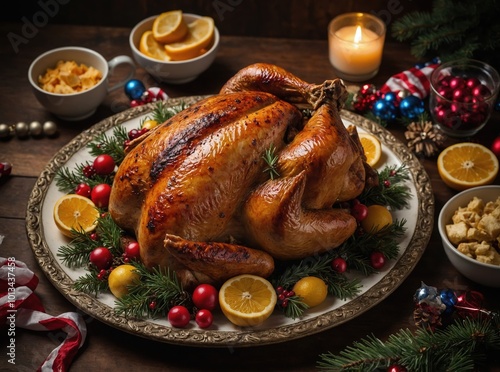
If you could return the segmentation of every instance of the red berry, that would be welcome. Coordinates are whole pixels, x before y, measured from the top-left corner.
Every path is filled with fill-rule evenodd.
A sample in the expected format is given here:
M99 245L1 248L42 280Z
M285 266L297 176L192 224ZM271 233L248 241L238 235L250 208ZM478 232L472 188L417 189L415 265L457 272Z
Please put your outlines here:
M107 184L101 184L94 186L94 187L91 192L91 199L98 208L107 208L109 201L111 190L111 186Z
M90 198L91 194L91 188L88 184L84 183L79 183L81 184L78 184L75 190L75 193L81 196L83 196L89 198Z
M126 257L130 259L139 259L140 257L140 247L138 242L136 241L130 241L125 248L125 257Z
M391 182L388 180L384 180L383 185L384 183L384 187L389 188L391 186Z
M113 259L113 258L112 254L108 248L104 247L98 247L93 250L90 254L89 258L91 263L95 265L99 270L103 270L107 269L111 266Z
M371 253L370 257L370 261L373 268L377 270L382 268L385 264L386 259L382 252L375 251Z
M90 178L91 178L96 174L95 170L92 165L85 165L87 166L83 167L82 171L85 177Z
M218 293L217 289L213 286L209 284L199 284L194 290L192 296L192 300L194 305L199 309L206 309L211 311L215 309L218 305Z
M359 222L365 219L368 213L368 209L366 205L360 203L356 203L351 209L351 215Z
M347 268L347 264L345 260L341 257L335 257L337 258L333 259L331 265L333 270L338 273L343 273L345 272Z
M186 327L189 323L190 319L190 314L188 309L184 306L179 305L171 308L168 313L167 317L169 321L172 326L178 328L182 328Z
M8 176L11 174L12 168L11 164L7 162L0 162L0 177L4 176Z
M148 306L150 310L154 310L155 309L157 305L156 301L152 301Z
M207 328L211 326L213 322L213 316L210 310L206 309L202 309L197 312L195 316L195 320L199 327L202 328Z
M114 170L116 165L114 159L109 155L105 154L101 154L95 158L93 163L93 167L95 170L96 174L101 175L107 175L111 174Z

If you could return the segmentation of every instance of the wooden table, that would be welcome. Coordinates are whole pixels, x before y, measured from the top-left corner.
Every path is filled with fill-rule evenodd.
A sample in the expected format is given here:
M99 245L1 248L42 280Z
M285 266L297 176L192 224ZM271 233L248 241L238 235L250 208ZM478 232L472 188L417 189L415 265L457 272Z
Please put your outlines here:
M304 338L268 346L241 348L195 348L155 342L122 332L87 316L88 337L72 366L72 371L103 370L134 370L161 371L188 370L315 370L320 354L328 352L338 353L353 342L372 334L384 340L391 334L403 328L415 329L412 317L413 305L412 295L422 282L438 288L473 289L484 293L489 309L498 309L500 305L498 290L483 287L468 280L454 269L445 257L435 222L428 247L413 272L386 300L352 320L334 328ZM45 51L59 46L74 45L88 47L99 52L109 59L120 54L131 55L128 43L130 29L74 26L58 26L48 24L18 46L18 51L4 41L1 48L0 70L2 75L0 110L2 123L10 123L52 120L58 124L59 134L54 138L15 138L0 141L0 161L10 162L13 167L12 175L0 183L0 235L5 236L0 243L0 255L23 261L39 276L40 282L36 290L48 313L55 315L70 311L78 311L47 279L35 260L26 234L25 217L28 199L37 178L55 153L83 130L105 118L129 107L129 101L122 90L113 92L93 116L81 122L64 122L46 112L34 98L27 79L27 71L32 60ZM328 59L326 41L253 38L223 36L217 58L209 70L192 83L176 86L156 83L143 69L137 67L136 76L148 87L159 86L171 97L216 93L225 81L241 68L251 63L261 61L277 64L309 82L320 82L335 75ZM37 332L18 329L16 336L18 370L34 370L60 341L61 333ZM409 46L389 41L385 45L382 67L378 75L370 82L379 87L393 74L411 68L417 61L409 54ZM423 158L422 163L430 177L435 197L435 221L442 205L456 193L444 185L437 172L436 159ZM486 128L472 139L489 147L499 133L500 117L496 112ZM2 35L22 32L19 24L1 24ZM405 143L403 126L391 125L388 129L399 139ZM447 145L457 141L448 139ZM0 366L5 362L2 356Z

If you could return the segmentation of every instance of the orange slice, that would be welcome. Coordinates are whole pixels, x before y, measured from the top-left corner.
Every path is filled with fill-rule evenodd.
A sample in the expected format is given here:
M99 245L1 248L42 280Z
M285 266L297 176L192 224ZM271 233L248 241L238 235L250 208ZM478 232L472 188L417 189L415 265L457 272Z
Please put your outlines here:
M154 37L152 31L145 31L141 37L139 48L142 53L151 58L169 62L170 58L165 51L164 45L158 42Z
M152 28L153 35L156 40L160 43L171 43L179 41L185 37L188 33L188 29L187 25L185 21L181 10L174 10L172 11L164 12L155 18Z
M100 214L94 203L88 198L75 194L68 194L61 197L56 203L54 207L53 214L54 220L57 227L65 236L74 237L72 229L84 233L89 233L95 230L98 218Z
M214 20L210 17L201 17L188 25L188 33L186 37L180 41L172 43L165 44L165 50L172 60L184 60L194 58L204 53L212 41L214 36Z
M224 314L233 324L244 327L249 326L255 326L264 322L272 313L277 302L277 297L275 289L270 282L263 278L255 275L244 274L232 278L226 281L222 286L219 292L219 301L221 309Z
M366 162L372 167L376 165L379 161L381 157L382 153L381 144L379 140L374 135L360 131L359 135L360 141L363 147L364 152L367 159Z
M458 191L464 190L469 188L491 184L495 179L498 173L499 167L499 163L497 158L491 150L484 146L476 143L465 142L455 144L448 147L443 150L438 157L437 164L439 174L445 184Z

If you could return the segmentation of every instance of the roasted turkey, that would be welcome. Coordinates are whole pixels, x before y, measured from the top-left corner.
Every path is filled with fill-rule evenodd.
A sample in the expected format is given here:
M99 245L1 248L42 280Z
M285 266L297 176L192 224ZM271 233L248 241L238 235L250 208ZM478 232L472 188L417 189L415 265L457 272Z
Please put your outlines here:
M274 261L299 259L336 248L354 233L357 223L348 211L337 206L356 197L366 188L378 182L376 172L367 165L355 127L346 128L338 113L347 95L341 79L329 80L319 85L309 84L277 66L265 64L255 64L242 69L223 86L220 93L197 102L138 139L133 143L115 176L109 206L110 215L120 227L134 234L140 245L142 262L149 267L167 267L175 271L184 285L189 288L199 282L220 283L233 276L245 273L268 277L274 270ZM266 152L275 158L271 168L265 157ZM304 115L302 107L308 107L313 115Z

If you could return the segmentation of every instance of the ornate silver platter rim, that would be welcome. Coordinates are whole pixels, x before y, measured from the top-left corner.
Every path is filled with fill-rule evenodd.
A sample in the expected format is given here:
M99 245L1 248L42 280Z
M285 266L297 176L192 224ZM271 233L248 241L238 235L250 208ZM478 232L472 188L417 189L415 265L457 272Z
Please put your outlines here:
M196 327L181 329L172 328L168 324L149 319L145 320L130 319L115 314L111 306L92 296L73 290L73 280L68 273L68 269L59 263L54 254L58 248L48 245L42 216L48 190L54 181L57 171L97 136L119 125L146 115L151 112L154 106L150 104L129 109L104 120L96 124L76 137L59 151L50 161L37 180L29 198L26 218L28 238L35 257L41 268L54 286L76 307L95 318L118 329L142 337L162 342L180 344L188 346L223 347L231 346L240 347L270 344L288 341L323 331L353 319L381 302L395 290L412 271L420 259L428 243L432 232L434 219L434 199L428 175L416 157L388 131L377 124L349 111L343 110L341 116L343 120L354 124L360 129L371 133L379 138L383 146L391 151L401 163L405 163L410 171L415 199L413 203L417 213L412 228L408 230L399 258L385 271L381 273L382 277L356 298L341 303L311 314L287 324L277 324L273 326L244 329L236 328L227 330L217 329L202 330ZM207 96L190 96L167 100L165 104L170 107L182 104L191 105Z

